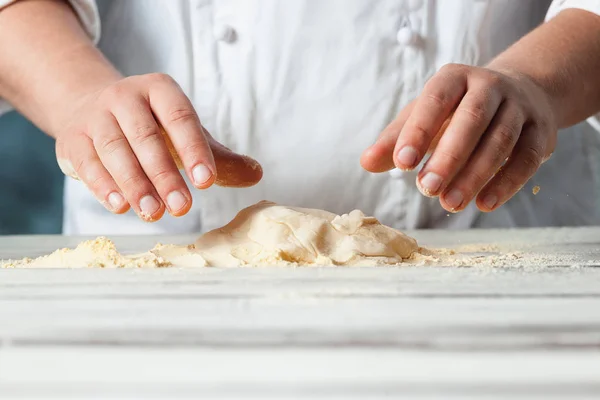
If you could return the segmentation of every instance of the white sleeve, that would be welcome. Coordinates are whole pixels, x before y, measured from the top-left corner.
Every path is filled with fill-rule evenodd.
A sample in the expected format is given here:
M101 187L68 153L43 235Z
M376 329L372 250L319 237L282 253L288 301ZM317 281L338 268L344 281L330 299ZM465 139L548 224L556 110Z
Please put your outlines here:
M557 15L562 11L566 9L575 8L584 10L600 15L600 0L553 0L546 17L546 20L550 20ZM600 132L600 113L595 116L587 120L596 130Z
M92 41L97 44L100 38L101 29L100 20L95 0L68 0L80 20L82 25ZM2 98L0 98L0 115L12 110L12 106ZM0 12L6 7L15 2L21 0L0 0Z

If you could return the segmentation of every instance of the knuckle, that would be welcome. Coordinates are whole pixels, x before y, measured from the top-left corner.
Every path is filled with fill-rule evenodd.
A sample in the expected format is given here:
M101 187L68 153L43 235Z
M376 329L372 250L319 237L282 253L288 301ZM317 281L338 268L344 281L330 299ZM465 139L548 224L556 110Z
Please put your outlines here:
M425 143L430 139L432 135L421 125L417 123L414 123L410 125L409 130L411 138L414 141L421 144Z
M136 126L133 139L137 142L142 143L150 139L155 139L158 137L159 133L158 127L154 124L142 124L137 126Z
M182 149L181 155L182 157L187 156L190 158L202 158L209 150L206 145L199 141L195 141L188 144ZM196 161L201 161L199 160L193 160Z
M489 179L489 176L477 170L473 169L469 171L467 175L470 182L472 182L472 184L468 186L477 190L485 185Z
M446 64L440 68L440 72L446 74L453 74L465 72L466 68L467 67L463 64L455 63L450 63Z
M495 91L500 90L504 85L504 81L503 77L499 73L489 72L484 75L485 86Z
M505 153L511 149L512 149L520 133L517 127L513 125L509 125L504 123L500 123L492 134L491 139L494 141L499 152Z
M101 194L102 189L110 185L111 183L111 179L106 176L102 174L98 175L95 175L87 179L87 183L92 189L95 193L100 194Z
M106 103L111 104L122 99L127 91L127 86L125 82L119 81L109 86L102 91L99 96L100 100Z
M152 187L149 182L146 178L140 175L136 174L128 174L122 177L122 187L126 192L131 193L136 197L138 197L145 193L148 193L152 191Z
M485 103L480 102L476 102L471 105L467 107L461 107L457 110L471 120L471 122L477 125L480 125L486 121L487 112Z
M515 173L508 171L500 171L500 185L507 189L511 191L515 189L520 188L523 184L523 178Z
M120 147L128 144L126 138L120 135L108 135L103 137L95 139L95 146L100 149L101 149L110 154Z
M163 168L165 169L160 169L155 172L149 176L150 180L151 180L155 187L163 186L163 184L167 183L171 184L176 181L178 177L173 170L168 168Z
M428 102L432 103L436 106L442 109L446 109L450 101L450 100L447 95L443 92L436 89L434 90L427 90L430 92L425 95L425 97ZM429 89L432 87L430 86L427 88Z
M159 83L175 84L175 81L170 75L163 73L151 73L146 75L146 77L149 81Z
M451 168L455 167L461 164L462 164L462 162L461 157L454 153L450 151L439 149L438 149L435 154L439 157L443 159L444 164Z
M538 169L542 162L544 158L543 153L538 149L534 147L530 146L523 149L521 153L521 163L526 166L527 172L534 172Z
M196 112L192 108L183 106L175 108L169 111L168 117L169 119L169 123L187 122L192 121L196 122L198 118Z

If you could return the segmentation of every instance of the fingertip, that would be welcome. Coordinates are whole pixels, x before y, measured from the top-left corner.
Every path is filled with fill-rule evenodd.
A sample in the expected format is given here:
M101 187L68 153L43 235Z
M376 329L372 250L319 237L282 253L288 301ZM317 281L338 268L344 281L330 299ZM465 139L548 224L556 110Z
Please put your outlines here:
M192 206L192 201L189 201L184 207L178 210L169 210L169 214L174 217L181 217L187 214L190 210Z
M208 188L213 185L216 180L216 175L217 175L214 171L215 167L211 168L203 163L200 163L193 167L190 174L190 177L195 187L199 189L204 189Z
M394 159L394 163L397 168L405 171L409 171L415 169L419 162L420 156L418 151L414 146L406 145L401 147L399 151L395 153Z
M457 188L448 188L440 197L440 203L445 210L451 213L458 213L462 211L466 208L469 203L469 198L464 196L466 195L463 192Z
M226 156L221 155L216 157L217 173L215 184L222 187L229 187L242 188L254 186L263 178L263 169L260 163L250 157L229 152Z
M106 209L112 213L117 215L121 215L127 213L131 208L131 207L129 203L125 201L121 204L117 206L118 205L111 204L110 201L102 201L102 203L105 207Z
M169 214L175 217L179 217L185 215L191 209L192 203L192 198L190 193L186 190L184 191L178 190L174 190L166 196L165 200Z
M149 223L153 223L159 221L164 215L166 211L166 207L162 207L161 210L151 215L147 214L144 213L140 211L137 213L140 218L141 219L145 222Z
M147 222L155 222L161 219L165 212L166 208L164 204L152 195L144 195L139 201L139 208L137 211L138 216L143 220Z
M250 168L254 173L254 178L255 184L261 181L263 177L264 172L261 164L257 161L249 157L246 158L248 158L247 162Z
M424 195L431 198L438 197L440 192L444 189L444 179L439 175L433 172L425 172L422 170L418 175L416 179L416 184L419 191Z
M131 208L130 204L128 203L127 203L120 208L113 211L112 212L119 215L127 213Z
M377 172L374 163L375 165L374 160L377 159L373 156L373 152L372 147L369 147L362 153L360 159L360 163L362 168L369 172Z
M392 157L392 151L394 150L387 149L378 142L365 150L361 156L360 161L361 166L368 172L377 173L385 172L395 168L395 166Z
M479 194L476 200L476 204L479 210L483 212L491 212L495 210L499 205L499 200L497 195L492 193L488 193L484 194Z

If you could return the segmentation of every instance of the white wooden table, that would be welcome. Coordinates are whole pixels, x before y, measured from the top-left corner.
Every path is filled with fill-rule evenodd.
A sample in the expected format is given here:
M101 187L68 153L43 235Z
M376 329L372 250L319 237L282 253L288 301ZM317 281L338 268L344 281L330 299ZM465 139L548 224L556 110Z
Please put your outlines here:
M436 231L415 233L423 244L439 246L489 242L525 244L527 248L569 255L573 265L561 264L531 268L457 268L443 267L246 269L68 270L0 270L0 399L27 398L175 398L330 399L411 398L424 399L488 398L600 399L600 267L600 229L569 230L493 232L469 231L448 236ZM0 238L0 259L39 255L59 247L75 245L81 238L45 237ZM158 238L116 238L117 245L129 252L150 248ZM159 238L164 242L189 243L192 237Z

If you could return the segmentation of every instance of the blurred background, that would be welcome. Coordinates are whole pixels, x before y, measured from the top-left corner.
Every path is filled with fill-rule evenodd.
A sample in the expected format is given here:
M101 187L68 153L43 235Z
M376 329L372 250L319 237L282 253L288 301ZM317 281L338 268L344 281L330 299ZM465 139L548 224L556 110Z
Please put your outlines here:
M11 112L0 117L0 235L15 234L44 234L61 233L62 225L62 196L64 176L57 166L54 150L54 140L44 134L19 114L15 112Z

